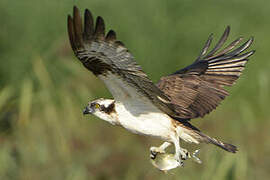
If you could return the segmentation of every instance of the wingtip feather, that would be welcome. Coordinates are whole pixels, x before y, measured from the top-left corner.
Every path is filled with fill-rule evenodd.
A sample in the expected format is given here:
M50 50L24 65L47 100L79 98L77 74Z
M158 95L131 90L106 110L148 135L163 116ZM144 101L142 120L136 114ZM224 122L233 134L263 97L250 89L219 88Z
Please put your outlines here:
M105 39L106 39L107 42L115 42L117 38L116 37L116 33L112 30L110 30L107 34Z
M231 30L230 25L227 25L225 31L225 32L229 34L230 32L230 28Z
M74 39L75 41L74 33L73 24L73 20L70 14L69 16L68 14L67 18L68 34L71 46L74 51L76 47L75 44Z
M230 26L227 26L223 34L214 48L207 54L205 58L208 58L214 55L223 45L226 41L229 35L230 31Z
M79 48L83 46L82 28L82 22L79 10L75 5L73 8L73 27L75 39L76 46L80 47Z
M200 54L196 60L197 61L201 60L203 57L207 52L207 51L209 48L213 39L213 33L211 33L208 38L207 41L206 41L204 46L203 49L202 49Z
M98 40L99 39L104 40L105 32L105 24L103 18L100 16L98 16L96 20L95 36Z
M93 18L91 11L88 9L86 9L84 13L84 35L86 39L91 39L92 36L94 32L94 27L93 29L94 25Z

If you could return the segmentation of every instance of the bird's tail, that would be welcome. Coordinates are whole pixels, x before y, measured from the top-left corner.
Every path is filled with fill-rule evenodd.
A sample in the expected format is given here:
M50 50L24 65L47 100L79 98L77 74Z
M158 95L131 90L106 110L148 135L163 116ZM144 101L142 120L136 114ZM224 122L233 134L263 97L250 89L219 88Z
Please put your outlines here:
M222 142L222 141L216 139L204 134L198 129L189 123L190 122L185 121L178 124L178 131L179 137L187 142L199 144L197 143L208 143L213 144L227 151L232 153L236 153L237 149L237 147L231 144Z
M206 143L210 143L215 145L227 151L232 153L236 153L237 149L238 151L237 147L231 144L222 142L222 141L216 139L208 136L200 132L196 132L203 138L201 140Z

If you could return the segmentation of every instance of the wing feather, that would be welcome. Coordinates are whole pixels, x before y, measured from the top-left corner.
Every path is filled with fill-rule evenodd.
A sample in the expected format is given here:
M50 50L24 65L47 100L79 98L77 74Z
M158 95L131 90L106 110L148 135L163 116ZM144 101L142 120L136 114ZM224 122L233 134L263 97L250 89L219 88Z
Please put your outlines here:
M112 30L110 30L107 34L105 39L106 39L107 42L112 43L116 41L116 33Z
M69 14L68 16L68 33L71 46L74 52L76 47L75 42L75 38L73 26L73 19Z
M78 47L84 46L83 45L82 29L82 23L80 15L78 8L74 7L73 16L74 20L73 22L73 26L75 38L75 42L76 42Z
M201 52L196 61L199 61L207 52L213 39L213 34L210 34L210 35L203 48Z
M85 18L84 25L84 39L88 39L89 37L91 40L91 36L93 35L94 26L93 17L91 13L88 9L86 9L84 15L84 20Z
M212 34L210 35L199 56L194 63L168 76L161 78L157 85L170 99L174 106L175 111L178 112L178 117L185 119L189 119L203 116L209 113L216 108L224 98L230 94L224 89L224 86L232 86L239 77L244 69L249 57L254 54L255 50L241 54L253 43L253 38L251 38L239 47L234 49L241 41L242 37L235 40L222 50L221 49L228 37L230 31L230 27L227 27L221 38L213 49L207 54L207 50L209 49L212 38Z
M120 99L119 94L123 95L125 92L117 94L111 89L116 88L120 89L111 83L106 82L106 76L110 74L117 78L121 85L128 86L127 89L134 90L139 94L141 98L146 98L162 111L173 117L184 119L189 119L198 117L202 117L216 108L221 101L228 95L228 91L224 90L223 86L232 86L241 74L248 59L255 51L252 51L241 54L253 43L253 37L237 48L234 48L242 41L242 37L235 40L223 49L221 49L229 35L230 27L227 27L219 41L211 51L207 53L213 39L213 35L211 34L205 44L200 54L194 63L166 77L162 77L156 87L153 83L142 70L140 66L135 61L132 55L121 41L117 40L115 31L111 30L106 34L105 31L105 24L103 18L98 15L95 26L92 14L89 10L85 10L84 17L84 28L82 22L78 8L74 6L73 17L68 16L68 33L71 46L75 54L85 67L103 80L107 85L115 87L108 87L115 99ZM134 95L128 91L130 97Z
M93 17L90 11L86 8L84 15L84 27L82 26L82 22L78 8L74 6L73 13L73 18L68 15L68 33L71 46L76 56L88 70L92 71L96 76L103 80L114 97L117 100L125 98L125 94L132 98L137 98L139 97L144 100L152 102L152 104L164 112L171 115L176 115L173 109L173 105L170 103L169 99L147 76L142 70L140 66L135 62L134 58L122 42L116 39L116 33L111 29L105 36L105 24L103 18L99 16L97 17L95 27ZM110 82L114 80L117 84Z
M105 32L105 25L104 21L102 17L98 16L96 21L95 32L94 34L96 39L99 40L103 41L104 40Z
M216 45L208 54L205 58L210 57L216 53L223 45L227 39L230 32L230 28L228 25L224 32L218 43Z

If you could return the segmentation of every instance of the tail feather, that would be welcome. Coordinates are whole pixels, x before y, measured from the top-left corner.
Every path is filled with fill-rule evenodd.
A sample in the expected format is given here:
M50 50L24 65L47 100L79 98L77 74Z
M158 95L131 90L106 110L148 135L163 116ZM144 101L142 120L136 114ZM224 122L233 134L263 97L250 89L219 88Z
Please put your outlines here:
M203 141L206 143L210 143L215 145L227 151L232 153L236 153L238 151L237 147L231 144L227 143L225 143L214 138L208 136L200 132L197 132L203 137Z
M187 142L199 144L197 143L208 143L213 144L227 151L232 153L236 153L238 151L237 147L231 144L222 142L222 141L216 139L204 134L198 129L190 123L188 121L179 119L175 119L177 123L178 127L177 127L179 135L180 138Z

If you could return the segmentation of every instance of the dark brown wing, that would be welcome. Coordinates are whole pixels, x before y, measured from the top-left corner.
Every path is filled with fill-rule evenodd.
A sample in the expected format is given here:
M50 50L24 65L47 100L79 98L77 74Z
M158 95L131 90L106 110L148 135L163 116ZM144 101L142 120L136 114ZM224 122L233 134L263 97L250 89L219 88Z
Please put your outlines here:
M104 21L101 17L97 17L95 27L93 18L89 10L85 10L84 19L84 28L82 22L78 8L74 6L73 17L68 16L68 32L71 46L74 52L77 57L87 69L91 71L105 83L116 100L121 100L127 96L133 98L141 99L146 101L149 100L161 110L170 115L174 115L173 106L169 101L168 97L152 82L142 70L140 66L136 63L132 55L123 44L121 41L117 41L115 32L111 29L105 36L105 26ZM116 82L118 83L112 83L112 80Z
M77 57L83 64L86 68L93 72L96 76L104 74L109 71L116 73L121 70L130 72L143 77L144 75L146 78L146 74L142 70L140 66L135 62L133 57L131 53L129 53L127 49L122 42L116 39L116 34L112 29L105 36L105 26L104 21L102 17L98 16L96 20L96 24L94 26L94 21L91 12L87 9L85 10L84 19L84 28L82 22L78 8L74 6L73 13L73 19L69 14L68 19L68 32L71 46L74 52Z
M237 48L235 48L240 42L242 38L236 40L222 50L220 50L229 35L230 28L228 26L221 38L215 47L207 55L207 51L212 41L212 34L208 39L201 53L195 62L189 66L174 73L168 76L161 78L157 85L170 99L175 106L175 111L178 112L178 117L185 119L189 119L198 117L202 117L210 112L217 107L222 100L229 94L223 87L226 86L232 86L239 77L244 69L245 65L248 60L248 57L252 55L254 51L243 53L251 44L253 42L253 38L250 39L242 45Z

